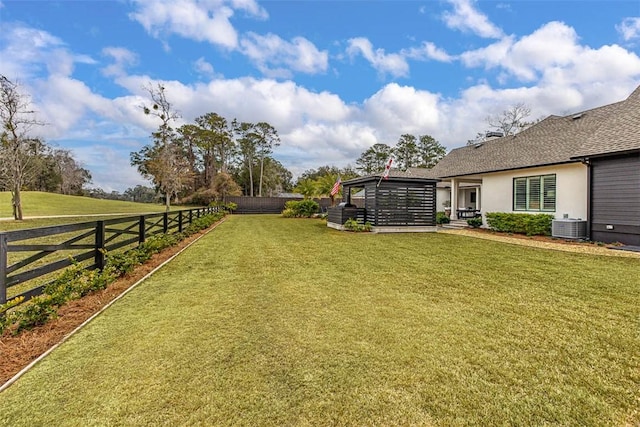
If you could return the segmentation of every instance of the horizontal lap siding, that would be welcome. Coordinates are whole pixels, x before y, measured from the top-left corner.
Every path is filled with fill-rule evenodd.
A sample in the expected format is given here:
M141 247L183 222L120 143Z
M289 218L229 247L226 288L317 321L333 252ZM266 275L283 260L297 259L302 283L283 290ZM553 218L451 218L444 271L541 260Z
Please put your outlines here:
M597 159L592 160L591 180L592 184L591 205L591 240L609 242L617 241L628 244L640 245L640 153L627 156ZM613 226L613 230L607 230L607 226Z

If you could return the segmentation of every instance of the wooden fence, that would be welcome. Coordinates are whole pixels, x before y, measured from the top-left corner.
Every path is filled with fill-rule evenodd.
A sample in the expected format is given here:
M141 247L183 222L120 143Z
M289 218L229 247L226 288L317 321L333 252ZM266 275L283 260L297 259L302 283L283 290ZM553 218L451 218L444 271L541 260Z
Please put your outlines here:
M102 269L105 264L105 253L127 247L137 246L149 237L154 235L180 232L197 218L217 211L217 208L208 207L160 213L134 216L80 223L4 232L0 232L0 304L17 297L24 297L23 303L42 292L47 283L33 284L34 279L48 278L51 273L65 268L76 262L85 264L87 269Z
M292 200L296 201L300 201L304 199L298 198L274 197L257 197L235 196L227 196L224 202L232 202L237 204L237 208L234 213L243 214L280 214L284 209L285 203ZM320 206L323 211L327 209L331 204L331 200L328 198L323 198L319 199L314 199Z

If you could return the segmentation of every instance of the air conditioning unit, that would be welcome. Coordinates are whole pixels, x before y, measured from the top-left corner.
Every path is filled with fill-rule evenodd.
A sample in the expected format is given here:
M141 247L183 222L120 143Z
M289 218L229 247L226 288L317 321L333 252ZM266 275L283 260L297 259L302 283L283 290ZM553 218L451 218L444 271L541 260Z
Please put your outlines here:
M554 237L570 239L585 239L587 236L587 221L578 219L556 219L552 221L552 236Z

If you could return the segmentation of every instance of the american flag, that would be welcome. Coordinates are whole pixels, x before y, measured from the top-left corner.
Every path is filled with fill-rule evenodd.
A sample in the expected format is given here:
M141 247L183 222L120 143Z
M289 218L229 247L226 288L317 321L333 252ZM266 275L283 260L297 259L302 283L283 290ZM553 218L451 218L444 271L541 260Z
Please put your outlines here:
M332 188L331 192L330 193L331 196L334 196L339 192L341 183L341 178L342 177L338 176L337 180Z
M393 161L393 158L389 158L385 166L385 169L382 178L386 180L388 178L390 171L391 166Z

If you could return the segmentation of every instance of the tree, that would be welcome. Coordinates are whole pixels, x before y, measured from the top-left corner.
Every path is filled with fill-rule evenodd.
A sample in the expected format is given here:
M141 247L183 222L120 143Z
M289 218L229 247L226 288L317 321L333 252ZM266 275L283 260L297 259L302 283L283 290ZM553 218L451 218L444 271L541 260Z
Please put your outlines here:
M389 145L381 143L377 143L361 154L360 158L356 159L356 168L364 174L370 174L384 170L385 165L392 154L392 149Z
M136 185L135 187L129 188L125 191L123 195L125 199L135 202L142 203L153 203L156 197L156 193L154 189L146 186L140 185Z
M176 143L180 144L186 156L190 169L193 173L192 190L194 193L202 184L202 179L198 179L196 175L199 169L199 164L203 162L198 153L201 135L201 131L198 126L191 124L186 124L177 129L177 134Z
M0 180L4 182L3 186L7 187L11 190L13 217L17 220L23 220L23 211L21 197L21 191L24 183L32 167L31 158L28 151L33 140L28 135L33 126L43 124L34 118L35 112L30 109L30 100L27 95L21 93L17 84L10 81L4 76L0 75L0 119L2 127L0 137L0 158L2 166L0 168Z
M209 188L216 173L228 171L229 163L235 144L233 138L233 134L226 119L216 113L208 113L195 119L200 133L196 144L203 161L204 171L204 186Z
M273 151L274 148L280 145L280 140L277 132L275 128L266 122L259 122L254 127L252 136L255 140L255 144L260 163L259 193L259 197L262 197L263 179L265 158L269 156Z
M418 139L417 147L418 155L418 163L416 166L424 168L431 168L437 164L446 154L446 148L442 145L430 135L421 135Z
M242 165L248 171L249 196L253 198L254 194L253 169L255 165L254 161L257 155L257 142L254 133L254 124L246 122L239 123L234 119L232 126L235 135L236 135L239 151L240 161Z
M511 106L500 114L489 115L485 119L490 129L484 132L478 132L474 139L467 140L467 145L472 145L486 140L487 133L490 131L495 131L500 133L504 136L510 136L518 133L534 124L540 120L527 121L526 119L531 115L531 109L525 103L518 103Z
M396 164L399 169L406 170L409 168L417 166L419 160L418 159L419 155L416 136L409 134L402 134L400 137L396 145L393 150L393 153L395 157Z
M139 172L147 179L151 179L164 195L166 210L170 210L170 202L172 197L176 197L183 188L187 187L192 176L192 171L187 157L176 140L176 134L170 124L180 117L166 97L165 87L158 83L156 87L151 86L145 87L152 102L151 107L145 105L141 107L145 114L159 118L161 122L156 132L152 132L153 146L145 146L138 152L131 153L131 164L137 167Z
M316 182L311 179L302 179L304 180L299 180L294 190L296 192L303 195L304 199L310 199L317 195L317 191Z
M225 202L227 196L236 196L241 195L241 189L239 185L234 181L231 175L226 172L219 172L215 177L212 184L212 188L216 195L216 199Z
M271 157L266 157L264 163L264 173L263 180L264 192L267 196L272 197L282 192L289 192L293 187L292 182L293 176L291 172L287 169L277 160Z
M504 136L514 135L532 125L535 122L529 122L525 119L531 115L531 109L525 103L518 103L505 110L499 115L487 116L485 120L491 128L497 131L502 132Z
M91 176L90 172L79 165L72 156L70 150L60 149L56 149L51 155L55 169L60 178L59 193L67 195L82 195L84 185L91 182Z

